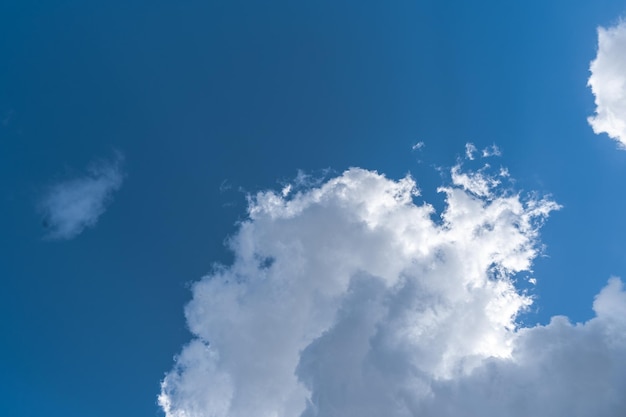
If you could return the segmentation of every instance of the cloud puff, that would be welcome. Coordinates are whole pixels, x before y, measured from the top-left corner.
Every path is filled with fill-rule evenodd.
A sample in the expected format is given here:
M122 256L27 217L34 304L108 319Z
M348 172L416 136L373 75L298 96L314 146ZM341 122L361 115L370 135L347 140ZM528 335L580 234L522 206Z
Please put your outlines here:
M420 141L416 143L410 148L414 151L417 151L422 150L425 146L425 142L421 141Z
M501 150L494 144L491 145L484 148L479 152L477 147L473 143L469 142L465 146L465 158L471 161L475 159L478 154L480 158L498 157L502 155Z
M122 187L123 175L121 168L121 156L117 156L113 161L102 161L92 165L86 176L57 183L49 188L40 202L40 208L44 217L44 223L48 229L47 237L51 239L71 239L77 236L86 228L95 226L99 218L104 212L112 197L113 192Z
M539 252L538 231L545 218L559 206L552 201L503 190L504 176L490 176L486 169L469 173L456 166L452 171L450 185L439 188L446 198L445 209L439 216L428 203L417 203L419 192L411 176L395 181L375 172L354 168L320 185L293 193L261 192L249 201L249 217L228 242L236 258L231 266L216 266L214 271L193 286L193 298L184 311L194 339L176 356L174 368L164 377L159 402L168 417L318 417L499 416L624 416L626 381L626 297L621 282L614 278L595 300L596 318L576 326L557 316L549 325L520 329L515 317L532 303L532 297L516 289L515 278L529 269Z
M475 156L474 156L477 151L477 150L476 146L472 143L469 142L465 144L466 158L470 160L474 160L475 158Z
M608 29L600 27L598 31L598 48L597 55L590 67L591 74L588 83L595 97L596 114L587 119L596 134L605 133L619 142L621 147L626 146L626 22L621 22L617 25Z

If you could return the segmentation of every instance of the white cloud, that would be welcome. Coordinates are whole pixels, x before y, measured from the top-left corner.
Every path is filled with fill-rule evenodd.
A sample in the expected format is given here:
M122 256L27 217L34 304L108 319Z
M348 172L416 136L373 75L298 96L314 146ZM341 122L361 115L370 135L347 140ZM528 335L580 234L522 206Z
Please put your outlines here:
M419 141L413 145L411 149L414 151L418 151L423 149L425 147L425 143L423 141Z
M44 217L44 223L49 228L47 237L53 239L71 239L77 236L86 228L95 226L99 218L104 212L112 197L113 192L121 187L123 179L121 168L121 156L117 155L113 161L102 161L91 166L87 175L58 183L49 188L40 202L40 208Z
M508 177L508 171L502 169L498 175L488 175L483 173L491 167L487 163L482 169L476 172L471 172L467 173L461 171L461 167L457 165L451 169L451 173L452 183L471 193L481 197L489 197L494 189L501 184L501 180L497 177Z
M520 329L515 317L532 303L532 298L515 288L514 277L530 268L539 251L538 228L557 205L551 201L500 190L484 170L467 173L455 166L452 184L439 189L445 194L446 206L439 220L429 204L415 205L416 185L410 176L395 182L375 172L354 168L324 183L284 198L279 192L263 192L250 199L249 216L229 242L236 258L231 266L220 266L193 286L193 298L184 311L194 340L182 349L173 369L164 377L159 402L169 417L293 417L518 416L626 416L626 336L626 295L619 280L613 278L593 303L597 316L585 324L573 325L558 316L548 325Z
M495 156L501 156L501 150L495 144L491 144L493 145L484 148L481 153L482 153L482 157L485 158Z
M588 83L595 97L596 110L595 115L588 118L590 124L596 134L605 133L619 142L621 147L626 146L626 22L621 22L614 27L598 29L598 48L597 55L590 67L591 74Z
M282 197L287 197L292 190L292 188L293 188L291 184L288 184L282 188L281 193Z
M592 416L615 417L626 415L626 400L623 395L626 389L626 293L620 280L612 278L593 303L596 317L583 324L571 324L566 317L554 317L547 326L539 326L520 330L516 336L511 360L490 359L470 374L457 379L441 380L432 385L432 391L427 401L421 402L412 412L417 415L449 417L467 415L524 417L529 416Z
M475 145L473 143L469 142L465 144L466 158L470 160L474 160L475 159L475 155L474 155L477 151L477 149Z

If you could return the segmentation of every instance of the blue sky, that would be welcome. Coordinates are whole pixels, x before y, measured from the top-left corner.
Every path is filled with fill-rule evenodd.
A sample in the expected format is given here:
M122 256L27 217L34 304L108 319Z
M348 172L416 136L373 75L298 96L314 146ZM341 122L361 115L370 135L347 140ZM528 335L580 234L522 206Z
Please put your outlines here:
M398 181L410 172L426 201L440 213L446 204L437 187L451 183L449 169L460 162L466 170L479 170L486 161L495 169L508 167L514 189L551 198L563 207L546 220L538 238L546 249L532 259L535 285L526 285L536 301L519 319L526 325L547 324L554 315L566 315L574 324L593 318L592 302L611 276L626 277L624 228L626 153L604 133L596 135L586 119L595 112L594 95L587 84L598 47L597 28L617 26L626 9L624 2L605 0L592 2L534 1L511 4L495 1L472 4L460 1L322 2L149 2L5 1L0 6L0 196L2 241L0 308L0 414L10 416L163 416L157 404L161 381L173 365L173 358L192 337L183 310L194 294L191 283L212 272L214 263L231 264L241 253L224 246L248 215L246 195L269 189L280 190L302 171L314 177L336 178L351 166L376 171ZM464 160L467 142L481 149L495 144L502 152L499 158ZM424 148L411 150L420 141Z

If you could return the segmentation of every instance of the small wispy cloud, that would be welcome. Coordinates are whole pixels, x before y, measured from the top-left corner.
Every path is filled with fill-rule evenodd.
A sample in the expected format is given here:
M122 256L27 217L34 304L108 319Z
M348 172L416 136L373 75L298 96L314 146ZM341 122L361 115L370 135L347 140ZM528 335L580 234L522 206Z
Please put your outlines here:
M285 198L301 190L321 185L328 177L333 172L329 167L315 172L307 172L303 170L298 170L295 177L287 182L282 182L281 194L283 198Z
M478 151L477 150L476 146L472 143L468 142L467 144L466 142L465 148L466 158L470 160L474 160L475 156L474 154Z
M421 150L425 147L425 143L423 141L419 141L413 145L411 149L414 151Z
M501 150L494 144L490 146L485 147L482 151L482 157L485 158L495 156L501 156Z
M76 237L86 229L95 226L99 218L105 211L112 198L113 193L121 187L124 177L121 166L123 158L120 153L111 160L99 161L90 166L86 175L56 183L47 190L40 201L39 207L43 215L44 225L47 229L46 238L57 240L67 240Z
M498 157L502 155L502 153L500 149L497 145L493 144L484 148L480 150L476 147L474 143L468 142L465 146L465 158L471 161L477 158L481 158Z
M615 26L607 28L598 27L598 47L596 59L591 62L590 69L591 75L588 81L588 85L594 94L596 107L594 115L587 119L596 134L607 133L609 137L618 141L621 147L626 149L626 22L622 21Z

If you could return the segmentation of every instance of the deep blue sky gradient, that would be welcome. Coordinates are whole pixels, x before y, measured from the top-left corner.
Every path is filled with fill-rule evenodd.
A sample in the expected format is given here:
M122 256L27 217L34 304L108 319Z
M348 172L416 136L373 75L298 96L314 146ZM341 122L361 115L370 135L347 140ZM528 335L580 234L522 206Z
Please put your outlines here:
M626 9L624 1L530 1L526 2L404 1L267 1L128 1L121 2L9 1L0 2L0 94L0 246L0 416L129 417L161 415L155 404L159 381L172 364L172 357L188 339L182 309L190 294L187 285L209 271L213 262L229 262L223 242L245 215L244 193L277 186L295 176L298 169L314 173L329 167L337 173L353 165L378 170L396 179L411 171L429 201L441 201L435 190L443 181L433 166L452 166L468 141L482 147L496 143L504 153L495 163L508 166L520 189L550 194L565 207L547 222L542 237L547 255L535 264L537 310L523 318L530 324L547 322L552 315L563 314L578 322L590 318L592 298L612 274L626 277L625 211L626 154L606 137L596 137L585 120L594 110L592 94L586 86L589 62L595 55L597 25L612 25ZM49 184L82 174L91 161L112 156L117 150L124 154L125 183L97 226L70 241L45 241L36 202ZM410 151L416 141L425 141L423 153Z

